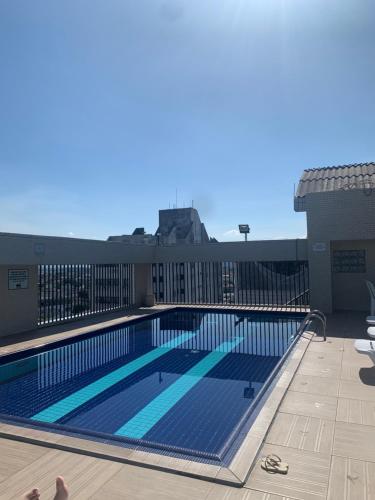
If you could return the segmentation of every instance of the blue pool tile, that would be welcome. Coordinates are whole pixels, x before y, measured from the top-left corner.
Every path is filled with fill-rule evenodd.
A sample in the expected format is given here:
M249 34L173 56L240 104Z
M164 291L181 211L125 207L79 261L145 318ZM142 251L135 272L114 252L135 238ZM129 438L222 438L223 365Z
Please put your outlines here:
M242 342L243 337L239 337L234 340L220 344L217 348L189 370L189 372L183 375L172 385L151 402L129 421L114 433L117 435L140 439L190 390L212 369L236 346Z
M0 413L12 417L34 418L33 425L39 425L35 417L44 413L46 424L55 422L63 429L77 429L82 438L93 432L105 433L107 441L129 422L133 421L136 436L142 436L141 443L152 442L155 446L194 450L194 452L217 454L226 446L241 419L248 414L250 406L292 341L302 318L297 316L247 313L228 313L205 311L174 311L130 325L122 325L86 339L74 340L69 344L7 364L0 365ZM119 434L115 436L124 446L127 438ZM163 355L152 358L160 349L164 349ZM133 367L132 373L125 372L123 367ZM185 335L185 342L179 344L180 335ZM235 343L241 337L243 342Z
M109 374L94 382L90 385L81 389L77 392L60 401L31 417L32 420L47 422L55 422L79 406L83 404L93 397L109 388L156 359L166 354L167 352L191 339L194 335L190 333L184 333L176 338L149 352Z

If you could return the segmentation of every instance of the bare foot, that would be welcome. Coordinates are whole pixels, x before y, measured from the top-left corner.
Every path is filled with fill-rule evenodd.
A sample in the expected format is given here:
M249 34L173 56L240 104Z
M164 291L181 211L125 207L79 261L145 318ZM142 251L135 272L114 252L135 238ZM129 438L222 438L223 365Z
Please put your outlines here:
M64 500L68 499L69 493L68 494L68 489L63 478L64 477L58 476L56 479L56 494L54 498L54 500Z
M40 493L38 489L36 488L34 489L28 493L24 495L24 500L39 500L40 496Z

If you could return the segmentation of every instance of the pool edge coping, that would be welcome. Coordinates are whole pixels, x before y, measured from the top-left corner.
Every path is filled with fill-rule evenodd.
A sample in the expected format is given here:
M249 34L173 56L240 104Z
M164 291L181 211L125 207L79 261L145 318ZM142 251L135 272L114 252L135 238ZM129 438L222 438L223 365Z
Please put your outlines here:
M227 467L220 465L213 465L151 452L119 447L108 443L101 443L87 439L74 437L38 429L24 427L0 422L0 437L54 449L81 454L156 470L190 477L231 486L240 487L244 485L250 472L254 466L260 449L271 426L283 399L291 383L309 344L315 332L305 331L300 336L285 362L280 369L277 382L274 386L237 452ZM85 332L69 335L65 339L75 338L91 331L98 331L98 325L90 325L90 327L83 328ZM145 313L141 319L169 310L181 308L181 304L165 308L161 308L153 313ZM113 321L120 323L133 322L134 318L121 318ZM52 345L57 341L45 342Z
M238 451L233 458L228 468L238 479L242 485L244 485L252 469L256 464L259 452L271 427L280 406L294 377L308 347L315 334L313 331L305 330L301 335L279 372L277 381L248 432Z

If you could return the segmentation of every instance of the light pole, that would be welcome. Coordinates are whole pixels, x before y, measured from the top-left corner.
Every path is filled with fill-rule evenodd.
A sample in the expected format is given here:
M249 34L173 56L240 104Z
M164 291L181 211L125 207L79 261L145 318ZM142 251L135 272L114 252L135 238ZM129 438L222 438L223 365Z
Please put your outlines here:
M239 231L240 233L245 235L245 240L247 243L247 236L250 232L250 228L248 224L239 224Z

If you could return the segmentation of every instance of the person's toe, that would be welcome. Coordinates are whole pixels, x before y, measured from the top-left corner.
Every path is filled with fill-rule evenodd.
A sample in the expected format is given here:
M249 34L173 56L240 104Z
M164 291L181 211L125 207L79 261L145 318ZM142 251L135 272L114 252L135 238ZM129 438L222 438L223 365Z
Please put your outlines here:
M68 489L66 485L63 477L59 476L56 479L56 494L54 498L54 500L65 500L68 498L69 492L68 494Z
M27 500L38 500L40 497L40 493L38 489L36 488L35 488L24 496L24 499Z

